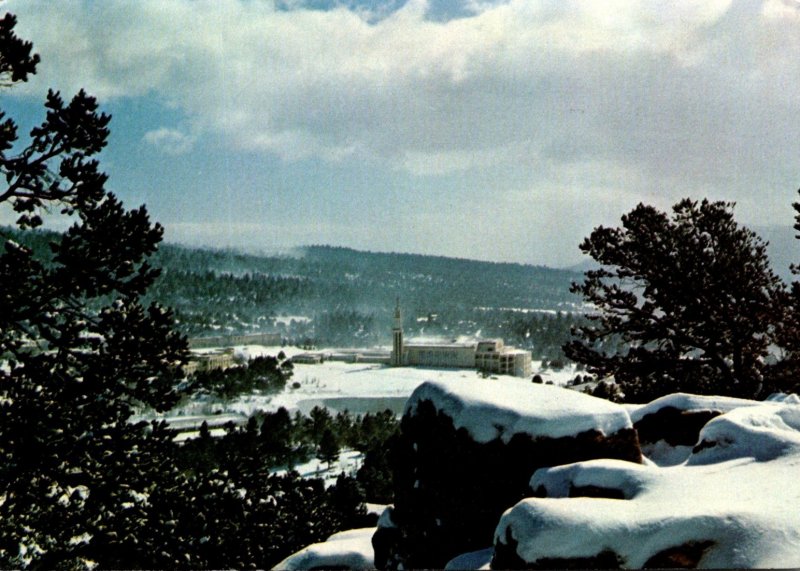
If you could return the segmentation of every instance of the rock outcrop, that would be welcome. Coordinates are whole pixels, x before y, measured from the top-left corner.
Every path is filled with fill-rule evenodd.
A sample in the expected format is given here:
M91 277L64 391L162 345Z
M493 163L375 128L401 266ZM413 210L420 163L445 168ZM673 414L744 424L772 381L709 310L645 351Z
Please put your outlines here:
M628 414L621 406L570 390L512 380L466 380L458 384L426 383L418 388L409 400L401 425L401 434L393 453L395 500L391 526L380 527L373 539L376 567L381 568L440 568L457 555L491 546L497 521L505 510L530 495L529 480L536 469L598 458L612 458L641 463L641 453Z
M756 401L737 398L676 393L661 397L629 412L644 455L660 466L669 466L679 464L687 459L698 440L701 429L711 420L722 414L738 408L756 406L762 403Z
M530 485L545 497L525 498L502 516L495 532L495 549L493 569L557 567L627 567L797 568L800 564L800 518L795 507L800 500L800 481L797 477L797 467L800 462L800 408L797 404L755 403L717 415L704 426L697 438L699 443L684 464L668 468L604 459L542 469L535 473ZM584 490L593 491L592 497L574 497Z

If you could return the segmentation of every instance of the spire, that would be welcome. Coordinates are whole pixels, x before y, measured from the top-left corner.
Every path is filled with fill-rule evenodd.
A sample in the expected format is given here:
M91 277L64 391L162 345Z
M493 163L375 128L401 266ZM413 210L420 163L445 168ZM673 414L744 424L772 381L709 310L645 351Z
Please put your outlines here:
M394 323L393 330L402 330L402 317L400 307L400 300L399 295L396 300L396 306L394 314Z
M402 366L403 362L403 338L402 319L400 307L400 300L397 296L394 319L393 332L393 343L390 363L394 366Z

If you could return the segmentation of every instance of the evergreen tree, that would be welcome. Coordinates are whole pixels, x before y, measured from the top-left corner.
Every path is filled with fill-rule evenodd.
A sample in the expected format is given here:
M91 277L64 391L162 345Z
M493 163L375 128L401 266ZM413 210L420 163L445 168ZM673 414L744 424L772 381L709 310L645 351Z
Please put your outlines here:
M320 460L327 463L329 468L333 462L339 457L339 442L336 436L330 428L326 428L323 433L320 440L317 456Z
M328 490L328 504L338 520L338 526L342 529L353 529L374 526L376 522L374 518L370 518L367 514L364 501L365 495L360 483L356 480L342 473L337 478L336 484Z
M643 203L622 217L621 228L596 228L580 247L602 266L586 273L585 281L571 288L597 309L587 324L574 328L575 338L563 348L568 357L587 366L589 372L601 378L614 377L629 400L641 402L673 391L682 391L755 397L761 390L764 359L781 317L783 286L769 266L765 243L749 230L738 225L732 216L733 203L683 200L674 206L671 216Z
M310 412L307 424L308 435L311 442L317 446L321 443L321 440L325 432L332 427L333 419L328 409L316 405Z
M125 210L119 200L105 189L106 175L100 171L95 157L107 143L109 116L99 112L95 99L81 91L67 104L56 91L47 93L45 120L31 131L29 142L19 141L15 121L6 117L0 126L0 207L9 207L18 214L16 229L41 227L43 210L72 216L73 226L50 242L48 252L38 252L0 235L0 375L0 567L75 565L93 561L102 566L163 565L166 561L152 559L153 545L148 543L149 498L154 489L176 474L165 453L171 438L164 425L147 426L128 422L137 406L164 410L176 403L175 376L186 355L186 341L174 332L171 313L156 304L145 306L140 299L158 274L146 261L162 237L162 227L150 223L146 209ZM31 54L31 45L14 35L15 17L7 14L0 22L0 77L6 85L26 80L34 71L39 57Z
M767 369L766 389L771 392L800 392L800 281L794 280L785 294L783 307L784 314L777 331L778 344L782 350L781 358ZM791 204L795 212L795 221L794 228L797 233L794 238L800 239L800 202ZM800 275L800 264L792 264L791 268L792 274L796 276Z
M292 449L293 429L291 417L285 407L281 407L273 413L266 413L260 429L260 450L274 466L289 465Z

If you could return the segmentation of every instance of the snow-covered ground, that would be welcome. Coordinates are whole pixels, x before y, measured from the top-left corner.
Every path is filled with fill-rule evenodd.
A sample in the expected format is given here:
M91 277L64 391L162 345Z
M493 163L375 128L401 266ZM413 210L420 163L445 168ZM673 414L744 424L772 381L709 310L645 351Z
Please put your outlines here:
M299 411L307 414L315 405L324 406L335 412L347 409L354 413L379 412L388 408L400 414L407 399L415 389L425 381L440 381L444 383L460 383L465 379L482 379L475 369L450 369L407 367L391 367L379 364L351 363L327 361L320 364L294 364L294 375L281 394L264 395L254 394L241 396L229 402L201 400L195 400L169 413L167 420L189 415L213 417L222 414L236 414L244 418L259 410L271 412L283 407L292 412ZM234 347L234 353L238 358L246 360L265 355L276 355L282 351L288 358L306 351L295 347L268 347L249 345ZM534 361L533 372L540 374L545 382L549 381L556 385L565 385L576 376L574 367L569 366L557 371L552 369L540 370L542 362ZM514 378L498 375L482 380L490 384L494 378ZM530 383L530 379L514 379L520 383Z
M329 464L318 459L314 458L302 464L294 466L293 470L299 473L302 478L319 478L323 480L326 487L332 486L336 481L339 475L343 473L348 476L355 477L359 469L363 463L363 454L354 450L342 450L337 460ZM278 470L276 474L285 474L287 470Z

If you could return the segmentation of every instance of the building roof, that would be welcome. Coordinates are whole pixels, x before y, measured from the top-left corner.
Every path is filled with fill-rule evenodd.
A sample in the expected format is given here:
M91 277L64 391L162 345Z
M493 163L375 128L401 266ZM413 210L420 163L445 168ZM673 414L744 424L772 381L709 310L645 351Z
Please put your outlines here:
M412 340L404 342L404 347L408 348L412 347L415 348L468 348L477 346L477 341L455 341L433 340Z

